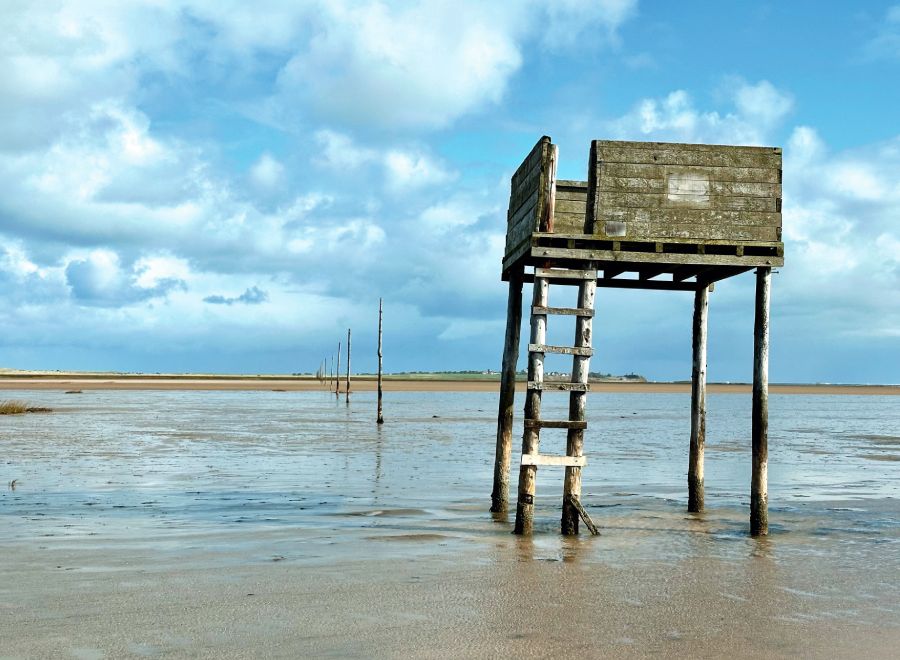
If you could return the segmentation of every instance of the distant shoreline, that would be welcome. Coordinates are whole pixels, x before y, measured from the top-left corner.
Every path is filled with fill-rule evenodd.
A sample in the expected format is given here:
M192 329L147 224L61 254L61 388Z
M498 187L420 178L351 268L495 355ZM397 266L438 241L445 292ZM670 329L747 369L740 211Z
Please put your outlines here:
M183 374L132 374L110 373L13 372L0 374L0 390L218 390L251 391L281 390L288 391L326 391L326 386L312 376ZM498 391L499 381L491 378L456 377L452 374L405 374L384 376L384 391L408 391L489 392ZM770 384L770 393L779 394L900 395L900 385L800 384ZM642 382L609 380L590 383L592 392L627 393L690 393L690 382ZM710 383L707 390L712 393L749 393L752 387L746 383ZM353 375L351 379L351 391L375 391L377 378L371 375ZM525 381L518 381L516 390L524 391Z

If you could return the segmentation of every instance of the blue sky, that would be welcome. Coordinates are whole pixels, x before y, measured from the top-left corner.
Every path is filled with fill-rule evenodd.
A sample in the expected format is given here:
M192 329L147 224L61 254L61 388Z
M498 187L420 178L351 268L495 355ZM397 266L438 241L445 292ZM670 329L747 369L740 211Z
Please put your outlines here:
M385 359L387 371L499 368L507 293L499 277L510 175L540 135L548 134L561 146L560 176L584 179L590 139L628 139L784 146L784 232L787 262L773 280L771 378L777 382L900 382L900 3L678 3L631 0L480 2L202 2L15 2L4 0L0 10L0 368L273 373L315 370L352 326L355 369L374 370L378 296L385 298ZM634 371L655 379L686 379L690 373L691 294L601 290L598 300L593 369L617 373ZM710 380L750 380L753 276L748 274L720 284L710 298ZM550 337L564 343L572 328L561 326Z

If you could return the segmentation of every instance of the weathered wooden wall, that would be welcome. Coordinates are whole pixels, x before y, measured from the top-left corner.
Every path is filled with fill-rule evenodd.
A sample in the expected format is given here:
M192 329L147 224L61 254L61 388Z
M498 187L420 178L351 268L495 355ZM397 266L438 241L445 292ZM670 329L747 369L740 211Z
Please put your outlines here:
M548 180L549 172L549 163L552 145L549 137L544 136L537 143L513 175L511 182L511 191L508 211L505 256L509 257L514 255L521 246L529 240L532 233L540 229L540 217L546 203L546 198L549 192Z
M586 213L587 183L582 181L558 180L556 187L556 197L554 215L554 232L564 234L582 234L586 233L585 221Z
M781 241L781 170L782 156L780 148L609 141L598 140L591 144L586 216L586 231L598 237L631 240L720 240L774 242Z

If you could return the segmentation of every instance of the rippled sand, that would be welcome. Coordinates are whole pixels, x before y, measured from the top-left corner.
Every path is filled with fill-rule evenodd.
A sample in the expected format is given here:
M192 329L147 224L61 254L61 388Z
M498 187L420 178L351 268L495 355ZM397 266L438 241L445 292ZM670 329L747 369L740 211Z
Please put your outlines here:
M563 538L557 534L562 473L542 468L538 481L537 533L531 539L512 536L510 520L488 514L497 398L489 393L392 393L386 401L386 426L374 425L374 397L360 392L347 404L324 392L85 392L79 395L31 391L11 395L56 409L56 413L0 419L2 485L17 480L0 494L0 657L483 657L487 656L738 657L892 657L900 644L900 487L895 476L900 447L900 402L894 397L772 396L770 451L771 537L757 541L747 536L750 397L738 394L711 394L707 462L707 514L684 513L689 397L683 394L595 394L590 400L583 501L603 530L600 537ZM541 446L549 453L560 450L565 436L548 432ZM564 411L566 397L544 398L548 416Z

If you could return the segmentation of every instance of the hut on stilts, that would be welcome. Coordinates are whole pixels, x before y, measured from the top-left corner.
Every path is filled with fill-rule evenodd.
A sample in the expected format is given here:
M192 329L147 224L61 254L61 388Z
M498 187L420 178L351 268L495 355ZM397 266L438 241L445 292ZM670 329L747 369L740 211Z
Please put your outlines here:
M530 534L533 526L536 472L539 466L564 466L562 533L578 534L579 518L596 531L581 502L581 474L587 463L583 450L595 293L598 286L694 292L691 424L688 458L688 511L703 511L707 321L708 293L717 281L756 269L752 407L750 529L752 535L768 534L767 479L769 304L772 268L784 265L781 232L782 149L778 148L595 140L591 143L587 181L556 180L558 149L547 136L541 138L512 177L502 278L510 284L501 383L491 511L504 512L508 506L514 397L524 282L533 284L523 440L519 471L515 533ZM575 316L575 337L572 347L546 344L549 317ZM572 355L571 382L551 383L544 380L544 360L547 353ZM551 390L569 394L569 419L551 420L541 417L541 397ZM541 429L567 429L566 456L544 455L539 450ZM578 296L576 307L550 307L549 286L577 286Z

